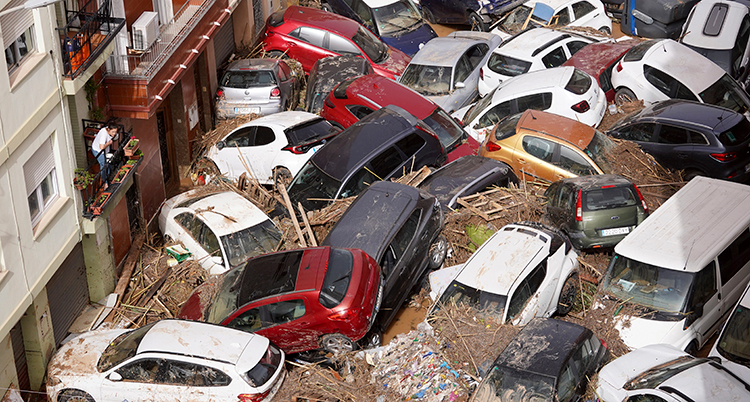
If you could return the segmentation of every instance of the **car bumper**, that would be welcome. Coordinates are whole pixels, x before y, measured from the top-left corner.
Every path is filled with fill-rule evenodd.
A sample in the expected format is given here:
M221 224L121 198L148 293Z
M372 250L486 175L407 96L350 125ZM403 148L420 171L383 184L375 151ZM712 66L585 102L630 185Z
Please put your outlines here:
M262 104L254 103L237 103L225 104L217 103L216 110L217 119L227 119L250 114L257 114L261 116L277 113L283 111L282 105L280 100Z
M598 248L606 248L613 247L623 239L625 238L626 234L607 236L602 236L598 234L589 234L583 231L569 231L568 235L571 242L577 249L584 250ZM635 227L631 227L628 232L631 232Z

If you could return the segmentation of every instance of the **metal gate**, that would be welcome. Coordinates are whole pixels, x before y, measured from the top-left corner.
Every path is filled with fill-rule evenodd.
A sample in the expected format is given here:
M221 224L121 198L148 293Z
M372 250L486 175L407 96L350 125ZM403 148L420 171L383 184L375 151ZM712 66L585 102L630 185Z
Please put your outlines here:
M262 0L252 0L253 9L253 13L255 32L255 36L254 40L256 39L263 28L265 20L263 13Z
M81 243L79 242L60 266L46 286L52 324L56 342L58 346L68 334L68 330L76 318L83 310L89 302L89 296L85 265Z
M162 165L163 177L165 185L168 183L172 175L171 162L169 156L169 144L167 138L166 116L163 110L158 110L156 114L157 127L159 142L160 153Z
M223 64L231 54L235 52L235 48L233 24L233 19L231 15L226 23L219 30L214 38L215 60L217 68Z
M16 370L18 378L20 390L30 390L30 382L23 338L22 330L20 321L10 330L11 341L14 357ZM0 393L4 393L2 390Z

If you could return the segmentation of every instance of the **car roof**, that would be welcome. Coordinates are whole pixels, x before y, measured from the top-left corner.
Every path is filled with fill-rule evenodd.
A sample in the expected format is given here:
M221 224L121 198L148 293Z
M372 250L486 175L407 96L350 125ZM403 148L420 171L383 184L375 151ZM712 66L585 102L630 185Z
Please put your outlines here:
M684 27L685 33L681 40L684 44L701 48L725 50L732 49L736 41L744 17L750 12L747 6L733 1L711 0L701 0L694 6L689 24ZM712 12L713 7L728 7L726 14Z
M318 281L318 265L312 262L323 261L328 254L328 248L321 247L317 248L297 249L265 254L250 259L240 268L234 269L242 269L240 281L237 291L237 306L241 306L267 297L297 291L314 289ZM300 269L301 265L305 265L305 269Z
M480 41L484 41L491 42L494 40L501 42L501 38L494 34L489 32L467 31L463 30L461 31L454 31L445 36L449 38L463 38L475 40Z
M614 42L602 42L592 43L582 48L563 64L563 66L573 66L587 73L596 77L610 65L636 44L642 41L635 39L629 39L624 41Z
M399 0L363 0L363 1L368 7L373 8L381 7L389 5L401 1Z
M437 37L432 39L413 56L410 64L436 66L453 67L468 48L479 43L484 43L484 40L478 40L461 37L459 38Z
M626 122L631 122L638 119L647 118L671 120L681 125L688 125L701 126L716 133L720 133L732 127L745 118L744 115L729 109L709 104L686 100L674 99L671 99L659 102L656 102L639 112Z
M596 131L595 129L582 123L569 118L546 112L528 109L524 112L517 125L517 133L519 133L520 129L542 133L552 137L560 139L578 147L580 149L584 149L591 141Z
M564 89L574 72L575 67L555 67L552 68L534 71L519 75L502 82L494 93L492 102L496 103L504 100L517 98L522 93L526 93L538 91L543 89L554 88Z
M183 193L168 200L164 207L173 207L175 214L179 214L183 210L188 210L202 218L219 237L239 231L246 228L254 226L269 219L267 215L250 201L233 191L227 191L205 195L200 194L201 188ZM201 198L187 206L181 207L184 202L196 198Z
M558 31L553 29L539 27L525 30L504 41L494 52L499 53L506 54L514 57L519 56L528 58L533 56L532 55L536 50L552 41L562 42L566 36L592 42L591 39L575 36L571 33Z
M368 105L374 102L380 107L389 104L394 104L408 107L408 111L416 117L420 119L424 119L434 112L438 105L431 100L408 87L401 84L393 80L377 74L369 74L369 75L358 77L349 84L346 91L349 99L356 99L360 95L373 102L367 102Z
M343 16L318 9L293 5L288 7L284 15L284 20L296 21L301 25L311 26L327 30L328 31L337 33L351 39L358 30L360 26L357 22Z
M364 72L371 70L371 64L365 59L358 56L345 55L343 56L328 56L317 60L313 67L319 76L318 79L323 75L328 76L346 75L350 76L356 73L362 74Z
M593 175L573 177L560 180L561 183L569 183L585 191L591 189L598 189L604 186L621 186L632 185L633 183L623 176L610 174L604 174L602 175Z
M515 336L494 362L493 366L506 366L518 370L532 372L551 377L557 377L568 357L573 351L576 344L586 335L590 336L590 331L581 325L552 318L534 318Z
M251 70L255 71L260 70L272 70L280 61L279 59L267 58L263 59L259 59L243 59L232 62L227 68L227 71L234 70Z
M707 58L686 46L671 39L662 39L648 49L640 61L665 72L694 91L699 93L714 83L727 72Z
M281 129L284 130L315 119L320 119L320 116L315 114L303 111L284 111L275 113L257 118L233 129L227 136L234 132L239 128L263 125L272 126L276 126Z
M409 217L409 213L415 209L421 193L414 187L388 181L379 181L374 183L358 196L320 245L360 249L377 260L396 230L401 227L401 223Z
M497 172L493 175L501 177L507 177L511 175L511 168L506 164L496 160L475 155L466 155L446 165L431 173L418 187L436 196L442 205L449 205L453 198L462 191L466 187L471 185L479 178L490 172Z

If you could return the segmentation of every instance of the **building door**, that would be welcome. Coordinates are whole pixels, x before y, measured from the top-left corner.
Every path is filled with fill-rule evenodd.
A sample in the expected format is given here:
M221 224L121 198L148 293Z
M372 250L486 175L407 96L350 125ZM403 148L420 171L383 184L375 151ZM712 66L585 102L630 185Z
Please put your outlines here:
M173 163L174 161L172 147L172 138L170 130L168 110L165 106L156 111L156 118L162 166L162 170L165 187L168 187L175 175L173 173Z
M76 318L83 310L89 302L89 295L86 271L81 243L78 243L63 262L49 281L46 287L51 318L56 343L58 346L68 334L68 330Z

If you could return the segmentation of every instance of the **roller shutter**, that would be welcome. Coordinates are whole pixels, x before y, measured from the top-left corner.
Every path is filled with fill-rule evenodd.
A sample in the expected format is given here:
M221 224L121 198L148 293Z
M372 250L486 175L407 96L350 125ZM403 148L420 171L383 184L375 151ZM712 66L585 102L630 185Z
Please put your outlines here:
M221 66L235 50L233 23L233 17L231 15L214 37L215 61L217 66Z
M89 302L88 286L85 265L81 243L78 243L58 269L47 284L47 292L52 324L55 336L55 341L58 346L68 334L68 330L76 318L83 310Z

